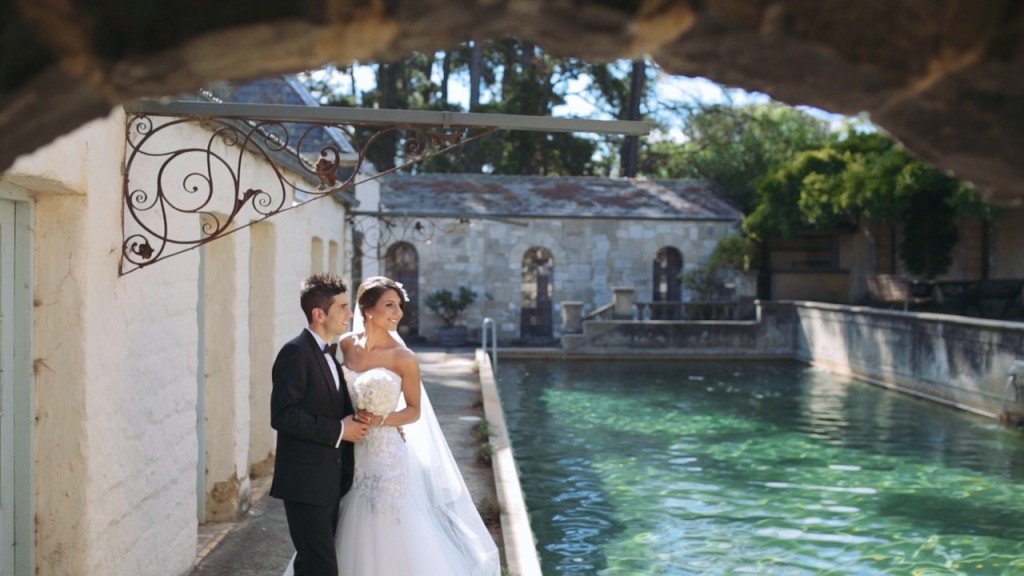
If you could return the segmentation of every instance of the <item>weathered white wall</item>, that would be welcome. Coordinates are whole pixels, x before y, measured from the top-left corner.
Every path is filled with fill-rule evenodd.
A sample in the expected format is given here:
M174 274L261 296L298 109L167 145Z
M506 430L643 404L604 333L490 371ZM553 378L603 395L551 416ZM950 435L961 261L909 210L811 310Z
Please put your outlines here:
M253 474L262 476L272 472L275 435L269 424L270 388L267 384L275 354L275 321L277 308L276 295L277 257L275 248L278 236L276 225L270 220L255 224L250 230L249 277L248 281L249 297L248 321L249 325L249 411L253 424L249 438L249 466Z
M201 292L204 308L205 398L205 438L206 460L206 518L215 521L230 521L237 517L239 511L247 509L250 498L250 486L248 473L250 410L249 393L248 322L249 234L244 232L231 235L205 245L204 272Z
M246 507L250 466L260 464L264 473L275 442L269 423L270 365L279 346L299 332L306 323L298 304L298 284L313 268L348 271L344 205L331 198L319 199L261 223L255 232L246 229L206 245L205 283L200 281L200 251L193 250L118 277L121 242L121 167L124 151L124 115L119 110L19 160L3 177L31 192L35 205L35 382L38 422L35 433L36 551L37 574L44 576L125 574L162 576L187 573L196 557L197 500L225 488L224 513L233 516ZM197 415L200 354L206 354L207 494L197 491ZM276 184L276 175L249 159L244 173L255 186ZM311 260L313 237L337 247L315 265ZM180 138L208 140L210 134L197 128L183 130ZM205 348L201 350L200 327L205 326Z
M97 121L18 162L7 176L36 194L36 296L35 325L37 425L36 434L36 550L38 574L180 573L188 567L195 552L195 508L185 503L195 502L195 256L185 255L163 267L118 279L117 272L120 244L120 167L123 150L123 117L118 113Z
M357 211L368 213L378 211L380 204L380 183L375 179L360 183L355 189L355 194L358 202ZM375 250L363 255L360 270L354 272L352 278L365 278L384 274L383 256L386 252L386 246L380 250L380 258ZM377 226L375 217L369 216L358 216L356 228L365 231ZM342 248L342 252L348 252L350 257L352 249L350 235ZM353 293L357 287L353 287Z

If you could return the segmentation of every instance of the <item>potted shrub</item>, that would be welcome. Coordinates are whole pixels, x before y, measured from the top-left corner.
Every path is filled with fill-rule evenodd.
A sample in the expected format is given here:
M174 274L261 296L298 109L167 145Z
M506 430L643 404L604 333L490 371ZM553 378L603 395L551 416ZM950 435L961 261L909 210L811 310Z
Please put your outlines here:
M428 294L424 301L426 305L442 322L443 326L438 329L438 339L443 346L457 346L466 342L468 331L466 325L457 325L456 322L462 313L476 301L477 293L464 286L458 289L458 295L447 289L441 289Z

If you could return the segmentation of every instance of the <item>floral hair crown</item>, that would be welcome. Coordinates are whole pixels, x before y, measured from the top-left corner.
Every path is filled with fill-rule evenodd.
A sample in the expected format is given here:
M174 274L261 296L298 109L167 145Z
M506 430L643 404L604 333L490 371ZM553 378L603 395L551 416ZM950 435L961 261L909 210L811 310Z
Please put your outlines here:
M409 296L402 283L395 281L394 283L397 287L400 292L402 297L405 302L409 302L410 300Z

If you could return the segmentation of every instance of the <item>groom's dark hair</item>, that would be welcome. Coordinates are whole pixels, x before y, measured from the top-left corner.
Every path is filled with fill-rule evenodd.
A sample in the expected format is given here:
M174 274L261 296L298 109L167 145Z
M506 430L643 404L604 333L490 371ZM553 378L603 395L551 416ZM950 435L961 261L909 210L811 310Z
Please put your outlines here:
M319 308L326 313L330 306L334 297L338 294L345 293L347 289L341 277L330 273L321 273L312 275L305 279L301 287L300 304L308 322L312 322L312 310Z

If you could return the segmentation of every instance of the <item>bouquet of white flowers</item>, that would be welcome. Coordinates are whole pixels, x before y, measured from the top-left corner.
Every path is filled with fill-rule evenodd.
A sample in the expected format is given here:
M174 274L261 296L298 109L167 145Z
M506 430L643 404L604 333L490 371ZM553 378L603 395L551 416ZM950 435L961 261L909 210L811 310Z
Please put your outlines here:
M354 389L356 393L356 404L359 409L365 410L377 415L387 415L395 408L401 386L396 386L392 376L382 369L370 369L361 375L354 381Z

